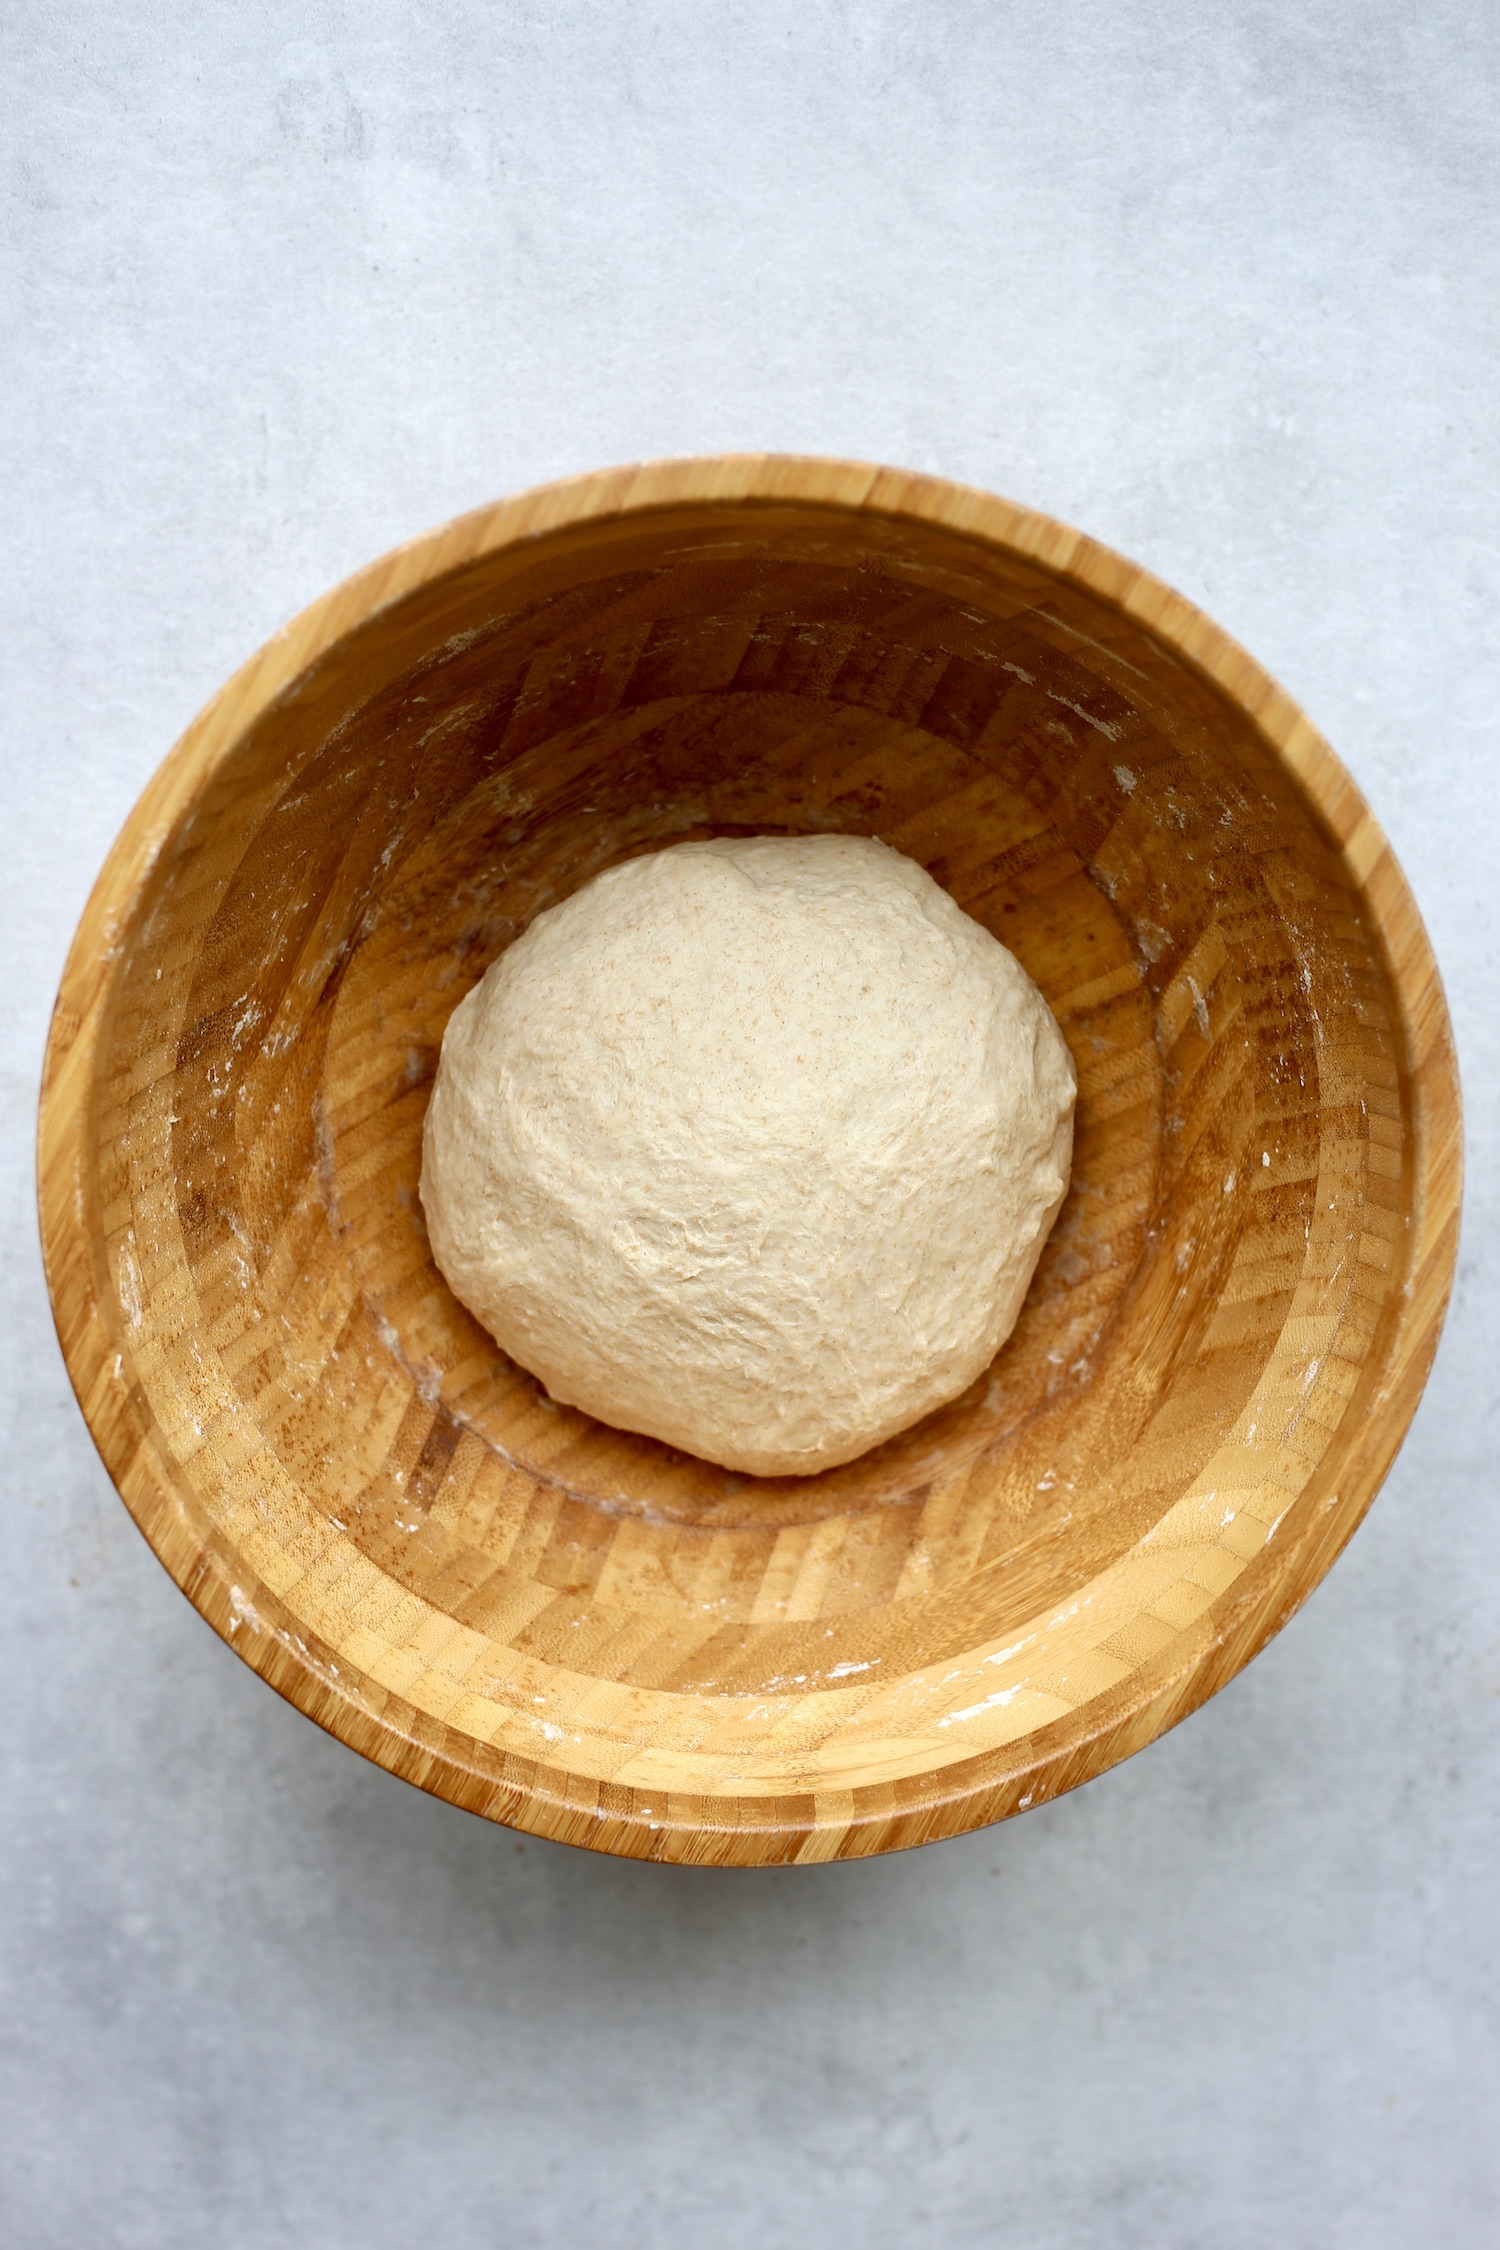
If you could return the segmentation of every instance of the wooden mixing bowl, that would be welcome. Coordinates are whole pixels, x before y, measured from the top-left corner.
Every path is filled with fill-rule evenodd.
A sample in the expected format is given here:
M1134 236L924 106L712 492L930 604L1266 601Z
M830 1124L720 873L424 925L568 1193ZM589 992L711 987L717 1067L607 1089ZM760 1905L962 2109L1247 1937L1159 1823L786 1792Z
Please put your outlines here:
M742 1865L864 1855L969 1830L1062 1792L1150 1741L1229 1679L1303 1601L1361 1519L1409 1422L1434 1349L1455 1258L1461 1123L1449 1024L1428 943L1398 867L1349 778L1297 709L1230 640L1165 586L1059 524L951 484L846 463L746 456L599 473L481 510L397 551L314 604L231 680L180 742L129 819L89 902L67 964L48 1049L41 1117L42 1232L58 1330L87 1423L130 1510L174 1579L237 1652L315 1721L389 1769L476 1812L553 1838L643 1857ZM1055 1009L1080 1083L1074 1181L1014 1337L963 1399L849 1466L807 1480L746 1479L552 1404L455 1302L432 1265L416 1190L424 1108L450 1010L531 917L616 860L692 836L833 830L878 835L915 858L1018 955Z

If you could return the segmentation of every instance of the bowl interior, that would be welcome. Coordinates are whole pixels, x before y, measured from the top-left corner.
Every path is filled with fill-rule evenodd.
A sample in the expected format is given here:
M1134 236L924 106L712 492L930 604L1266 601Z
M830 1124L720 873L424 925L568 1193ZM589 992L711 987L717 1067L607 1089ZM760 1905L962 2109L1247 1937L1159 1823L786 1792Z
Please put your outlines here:
M658 506L491 546L358 619L245 723L170 816L110 961L89 1093L91 1222L118 1406L171 1513L151 1535L220 1628L345 1737L484 1811L623 1847L820 1856L872 1819L888 1843L971 1823L1078 1776L1082 1745L1150 1709L1190 1674L1196 1701L1278 1534L1302 1537L1336 1496L1350 1427L1383 1380L1406 1271L1412 1159L1402 1033L1378 931L1348 862L1250 714L1111 601L996 541L864 507L721 500ZM877 835L913 857L1016 953L1050 1001L1080 1081L1073 1183L1014 1337L964 1398L851 1465L812 1479L747 1479L554 1405L452 1299L430 1259L417 1192L423 1112L450 1010L529 919L616 860L693 836L829 830Z

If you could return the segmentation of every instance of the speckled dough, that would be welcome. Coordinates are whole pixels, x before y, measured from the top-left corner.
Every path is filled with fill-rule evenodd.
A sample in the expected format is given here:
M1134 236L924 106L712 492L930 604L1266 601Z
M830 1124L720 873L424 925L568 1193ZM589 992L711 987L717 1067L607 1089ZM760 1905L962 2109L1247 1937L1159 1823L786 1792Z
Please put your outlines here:
M461 1003L448 1024L426 1125L421 1190L435 1259L457 1296L554 1398L736 1469L764 1475L813 1472L846 1461L965 1390L1008 1336L1069 1179L1075 1082L1070 1056L1050 1010L1013 956L906 857L873 839L822 836L686 843L612 868L536 920Z

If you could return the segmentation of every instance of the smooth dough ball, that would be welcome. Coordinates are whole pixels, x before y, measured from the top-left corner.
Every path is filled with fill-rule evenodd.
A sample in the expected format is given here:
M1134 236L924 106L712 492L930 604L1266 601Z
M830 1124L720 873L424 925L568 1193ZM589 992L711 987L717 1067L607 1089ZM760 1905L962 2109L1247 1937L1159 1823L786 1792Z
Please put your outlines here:
M421 1192L435 1258L455 1294L555 1399L735 1469L766 1476L813 1472L847 1461L965 1390L1009 1335L1069 1177L1075 1080L1069 1052L1047 1005L1013 956L911 860L873 839L819 836L686 843L616 865L531 924L460 1004L448 1024L426 1123Z

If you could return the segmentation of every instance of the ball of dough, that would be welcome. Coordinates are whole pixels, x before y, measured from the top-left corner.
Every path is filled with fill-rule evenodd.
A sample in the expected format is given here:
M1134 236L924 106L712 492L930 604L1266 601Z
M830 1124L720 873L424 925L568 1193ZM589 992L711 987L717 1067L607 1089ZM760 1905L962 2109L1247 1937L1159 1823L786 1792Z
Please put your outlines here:
M964 1391L1009 1334L1069 1177L1075 1080L1069 1053L1047 1005L1013 956L911 860L873 839L819 836L686 843L616 865L537 918L458 1006L448 1025L425 1128L421 1193L436 1262L457 1296L557 1401L758 1476L814 1472L848 1460Z

